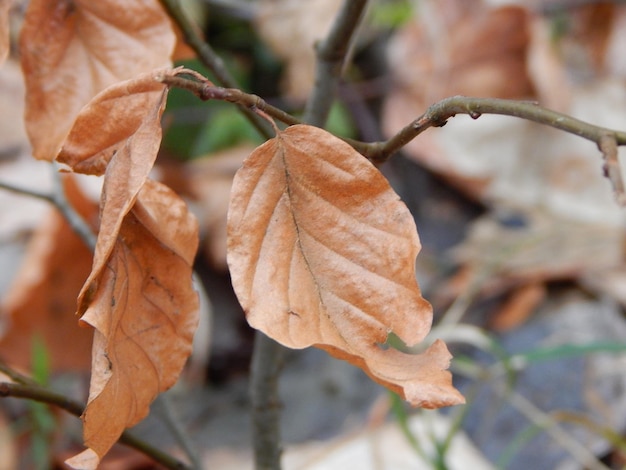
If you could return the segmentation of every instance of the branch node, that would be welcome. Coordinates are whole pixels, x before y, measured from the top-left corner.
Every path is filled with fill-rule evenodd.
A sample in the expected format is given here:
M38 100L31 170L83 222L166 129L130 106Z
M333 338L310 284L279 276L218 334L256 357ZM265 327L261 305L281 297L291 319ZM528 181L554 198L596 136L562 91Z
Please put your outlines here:
M599 138L597 144L599 149L602 153L604 159L603 170L604 176L608 178L612 185L615 193L616 200L620 206L626 206L626 193L625 189L618 157L618 145L616 136L610 133L604 133Z

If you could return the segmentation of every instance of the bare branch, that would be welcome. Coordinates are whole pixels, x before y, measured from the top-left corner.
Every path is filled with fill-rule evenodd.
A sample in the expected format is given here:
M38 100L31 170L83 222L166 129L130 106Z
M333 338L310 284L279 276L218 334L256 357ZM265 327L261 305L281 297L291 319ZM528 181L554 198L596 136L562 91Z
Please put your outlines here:
M414 138L429 128L443 126L448 119L458 114L467 114L475 120L484 114L492 114L512 116L532 121L571 133L592 141L599 145L601 139L608 135L613 136L618 145L626 145L626 132L617 131L593 125L564 114L544 108L534 102L489 98L477 98L461 96L454 96L442 100L428 108L427 112L412 122L387 141L377 143L370 147L366 144L356 150L362 150L366 156L374 161L384 161Z
M342 9L336 17L328 37L322 42L317 45L317 64L314 88L307 103L304 115L306 122L319 127L323 127L334 100L339 79L342 74L345 60L352 44L356 32L360 24L367 5L367 0L345 0Z
M596 143L604 156L607 175L614 186L618 201L621 205L626 205L626 195L617 158L617 150L611 148L626 144L626 132L614 130L594 125L555 111L540 106L534 102L489 98L479 98L455 96L444 99L429 107L426 113L410 123L388 140L368 143L346 138L342 139L374 163L379 164L385 161L416 137L431 127L441 127L446 124L447 120L459 114L465 114L477 120L482 114L493 114L517 117L565 131ZM217 87L208 82L202 82L184 77L184 70L180 76L163 78L164 83L189 90L204 100L213 99L233 102L253 110L258 109L270 116L288 125L300 124L302 121L277 108L269 105L258 96L245 93L239 90Z
M230 74L223 61L215 52L209 44L204 41L199 32L197 26L190 21L180 4L179 0L160 0L161 4L172 20L182 32L184 40L196 53L201 62L212 72L218 82L223 86L231 88L239 88L237 83L233 76ZM261 118L244 106L240 106L240 109L252 125L266 138L272 137L272 133Z
M614 136L608 135L600 136L598 146L604 157L604 167L605 175L610 181L614 189L617 201L622 206L626 206L626 196L624 188L624 184L618 159L617 141Z
M4 189L18 194L43 200L52 204L59 210L74 231L93 252L95 250L96 240L96 236L88 225L67 200L58 168L56 162L53 166L53 189L51 193L43 193L36 190L20 187L4 182L0 182L0 189Z
M75 416L80 417L84 409L84 405L63 395L58 394L38 385L18 383L0 382L0 397L9 397L24 398L43 403L51 404L67 411ZM118 441L143 453L168 469L179 470L189 470L189 467L182 462L143 441L136 437L131 432L125 431Z

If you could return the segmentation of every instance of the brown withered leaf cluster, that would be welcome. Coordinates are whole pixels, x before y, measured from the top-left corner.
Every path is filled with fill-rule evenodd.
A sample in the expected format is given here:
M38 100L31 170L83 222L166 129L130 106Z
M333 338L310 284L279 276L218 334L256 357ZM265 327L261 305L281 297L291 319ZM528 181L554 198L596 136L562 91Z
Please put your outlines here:
M192 337L198 322L198 296L191 283L192 265L198 243L198 223L181 198L166 186L148 178L161 143L161 119L169 90L162 79L182 72L170 67L176 36L170 21L157 0L106 1L68 0L32 0L28 7L20 37L21 61L26 83L26 125L35 158L65 164L72 172L103 177L93 258L71 247L66 227L56 217L45 228L48 233L33 242L30 265L16 289L9 313L15 316L24 310L41 309L45 326L59 315L70 330L72 309L64 302L54 302L62 292L76 292L80 325L93 328L89 400L83 416L86 450L66 462L74 468L94 469L125 429L144 418L154 397L174 384L191 352ZM227 223L228 264L235 290L251 325L291 348L316 346L363 369L373 379L400 394L413 405L431 408L461 403L464 399L453 386L448 368L451 356L443 342L437 341L420 355L405 354L385 344L392 332L409 346L424 340L430 329L433 311L416 284L414 263L421 246L412 216L378 170L354 150L328 132L302 124L287 129L252 152L235 176ZM64 277L55 276L68 252L81 257ZM24 301L36 291L50 295L49 301L34 304ZM0 34L6 22L6 1L0 4ZM0 352L5 351L12 338L0 341ZM40 263L37 280L28 270ZM6 52L0 41L0 56Z
M12 328L0 343L0 350L17 365L23 365L29 354L19 354L31 345L23 342L39 333L52 352L55 368L79 367L86 362L92 363L89 399L83 416L86 451L67 462L78 468L94 468L125 429L145 417L154 398L175 383L191 351L192 338L198 321L198 297L192 286L192 265L197 247L198 226L182 199L166 187L148 178L161 143L161 119L168 91L159 79L178 72L168 67L176 38L169 19L157 1L97 2L35 0L29 4L20 38L21 61L26 83L26 124L35 158L60 161L76 173L104 176L97 227L98 235L92 262L90 250L76 247L76 239L56 213L33 243L24 268L3 308ZM67 303L77 292L80 321L87 329L76 328L75 308ZM77 346L64 357L55 356L70 344ZM81 208L80 196L71 197L73 207ZM76 192L70 186L68 196Z

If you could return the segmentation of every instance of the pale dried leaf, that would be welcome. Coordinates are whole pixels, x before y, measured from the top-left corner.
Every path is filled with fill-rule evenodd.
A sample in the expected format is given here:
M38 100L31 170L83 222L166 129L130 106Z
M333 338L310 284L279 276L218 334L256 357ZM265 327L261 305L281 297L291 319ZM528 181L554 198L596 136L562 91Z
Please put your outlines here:
M0 102L2 105L0 108L0 161L9 158L24 155L31 159L30 152L30 148L23 121L21 117L24 111L24 80L20 69L19 62L11 58L4 63L0 68Z
M112 84L169 64L176 39L169 19L157 0L110 0L94 2L87 0L32 0L29 5L20 38L20 49L27 90L26 111L26 125L36 158L50 160L55 158L78 112L92 97Z
M425 338L431 326L432 308L422 297L415 278L415 261L420 245L412 216L377 169L347 144L321 129L299 124L289 128L255 150L235 176L228 218L228 261L234 288L251 325L287 346L297 348L315 345L362 368L379 382L397 391L413 404L426 407L459 403L464 400L451 385L451 376L446 370L450 357L443 343L435 343L425 354L414 356L380 348L391 331L411 346Z
M474 222L465 240L451 251L453 258L468 269L465 279L457 287L450 286L452 297L460 294L479 279L482 294L494 295L521 284L543 282L550 279L575 279L586 272L599 273L618 268L622 263L624 250L623 243L623 228L610 224L580 222L537 208L523 210L519 208L509 212L501 209L498 214L487 214Z
M177 195L161 184L148 180L142 188L132 209L124 219L111 254L96 281L97 288L81 321L95 327L92 357L92 374L88 404L83 416L85 444L101 458L117 440L125 428L134 425L148 414L150 403L162 392L174 384L191 352L193 335L198 322L198 296L192 286L192 265L198 242L197 222Z

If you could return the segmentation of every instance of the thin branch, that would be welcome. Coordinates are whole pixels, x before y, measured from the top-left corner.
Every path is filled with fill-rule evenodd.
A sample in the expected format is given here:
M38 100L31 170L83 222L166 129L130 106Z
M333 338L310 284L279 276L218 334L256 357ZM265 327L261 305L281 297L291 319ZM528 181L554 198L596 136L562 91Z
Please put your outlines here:
M483 114L505 115L532 121L564 131L594 142L606 156L608 165L614 165L616 161L615 156L608 150L612 140L618 146L626 145L626 132L597 126L543 107L533 102L491 98L479 98L460 96L454 96L442 100L430 106L424 114L410 123L388 140L370 143L344 138L344 140L369 159L376 163L382 163L420 134L430 128L444 126L449 119L459 114L465 114L477 120ZM163 77L162 82L170 86L186 89L204 100L214 99L236 103L252 110L259 109L275 119L288 125L301 124L303 121L265 102L262 98L237 89L217 87L209 82L185 77L185 70L175 77Z
M250 390L252 406L252 429L256 470L281 470L281 457L280 412L281 406L278 389L278 381L284 360L284 347L262 333L258 330L255 335L254 349L252 357Z
M230 74L223 61L215 52L209 44L204 41L199 32L197 26L193 24L187 16L181 5L179 0L160 0L161 4L172 20L178 27L182 33L184 40L194 51L200 60L213 74L220 85L230 88L239 88L237 83L233 76ZM258 130L260 134L266 138L272 138L272 133L264 121L252 111L244 106L239 106L242 112L253 126Z
M153 404L153 411L160 418L179 445L183 450L192 464L193 470L202 470L202 463L200 457L192 445L190 437L174 414L172 408L168 395L162 392L156 399Z
M610 181L614 189L618 203L624 207L626 204L626 195L620 167L618 159L618 149L616 138L607 134L602 136L598 142L598 149L602 152L605 161L604 166L605 175Z
M0 188L25 196L36 198L53 204L61 213L74 231L93 252L96 244L96 237L89 226L80 215L75 210L66 197L58 167L55 162L52 167L53 169L53 189L51 193L43 193L36 190L20 187L4 182L0 182Z
M48 193L44 193L34 190L13 185L13 184L0 181L0 188L20 195L37 198L45 201L54 204L54 199L52 195Z
M543 430L563 448L578 461L577 462L586 468L593 470L611 470L599 460L596 456L577 440L564 430L554 418L537 407L522 395L517 392L508 390L504 387L495 387L499 396L508 398L510 404L522 414L531 422Z
M256 110L260 110L279 121L289 125L301 124L302 121L280 109L266 103L263 99L256 95L247 93L235 88L225 88L213 85L209 80L198 81L196 74L192 77L186 77L189 71L183 69L177 76L164 76L159 79L168 86L184 89L194 94L203 101L212 100L219 100L233 103L245 108L254 114Z
M370 144L357 144L358 150L375 162L382 162L424 131L432 127L442 127L448 119L458 114L467 114L475 120L484 114L504 115L522 118L568 132L594 142L599 145L601 140L607 136L613 137L618 145L626 145L626 132L617 131L593 125L564 114L544 108L533 102L490 98L477 98L461 96L454 96L442 100L432 106L420 117L412 122L387 141Z
M68 201L64 190L61 173L59 171L59 164L53 161L53 184L52 201L56 208L61 212L65 219L72 229L83 241L90 249L93 253L95 250L97 237L93 232L90 226Z
M38 383L33 379L9 367L2 361L0 361L0 372L10 378L13 382L24 385L38 385Z
M78 401L72 400L63 395L55 393L41 386L18 383L0 382L0 397L7 397L24 398L56 406L78 417L82 415L84 409L84 405ZM120 438L119 442L138 450L166 468L176 470L190 470L187 465L136 437L131 432L125 431Z
M323 127L335 98L338 83L343 71L345 61L358 28L364 15L368 0L345 0L341 10L336 17L329 34L325 40L317 45L317 58L315 84L313 91L308 99L304 114L306 122L319 127Z

